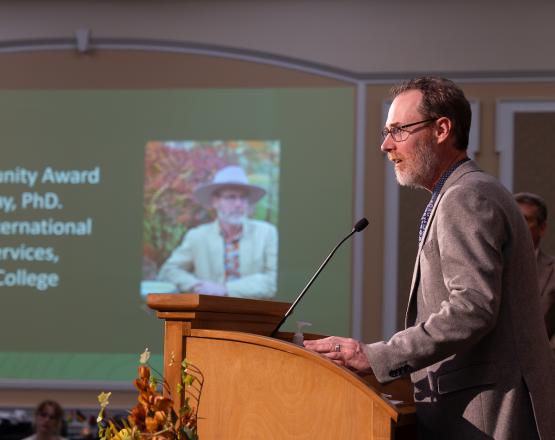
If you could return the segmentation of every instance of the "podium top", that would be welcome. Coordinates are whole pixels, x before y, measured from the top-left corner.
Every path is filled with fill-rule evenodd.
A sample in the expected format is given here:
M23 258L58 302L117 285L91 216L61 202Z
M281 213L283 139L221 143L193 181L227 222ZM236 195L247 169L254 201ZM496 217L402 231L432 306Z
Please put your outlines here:
M266 300L225 297L188 293L181 293L177 294L149 294L147 297L147 306L159 312L206 312L233 313L243 313L271 316L283 316L290 306L289 303Z
M152 309L156 310L158 317L167 321L179 321L191 328L229 330L248 332L269 336L277 324L289 308L291 304L275 301L214 296L189 293L179 294L149 294L147 298L147 305Z

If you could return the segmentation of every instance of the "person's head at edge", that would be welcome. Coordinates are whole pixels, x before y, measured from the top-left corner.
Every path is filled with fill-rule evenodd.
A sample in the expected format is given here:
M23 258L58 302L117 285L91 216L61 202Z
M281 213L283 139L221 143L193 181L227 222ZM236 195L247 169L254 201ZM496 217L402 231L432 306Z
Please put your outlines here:
M34 426L37 438L38 439L43 439L56 438L56 436L60 435L63 423L64 411L58 402L51 400L45 400L38 405L35 411L35 417Z
M244 170L240 166L231 165L218 170L215 174L212 182L201 186L195 190L194 196L203 206L214 209L221 226L241 226L246 219L252 212L254 204L264 196L266 192L263 188L250 184Z
M393 88L391 93L394 98L389 110L385 128L382 132L383 140L381 149L394 164L397 181L404 186L422 187L431 191L441 176L450 166L466 157L471 119L470 105L461 89L453 82L443 78L427 77L413 79Z
M521 192L514 194L515 202L516 200L529 228L534 246L537 249L545 233L547 225L547 205L543 198L536 194L527 192Z

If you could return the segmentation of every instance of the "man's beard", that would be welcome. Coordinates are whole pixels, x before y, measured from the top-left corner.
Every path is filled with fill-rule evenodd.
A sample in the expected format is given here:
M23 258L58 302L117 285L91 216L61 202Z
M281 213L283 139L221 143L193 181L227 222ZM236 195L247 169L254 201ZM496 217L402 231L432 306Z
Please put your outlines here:
M247 215L245 212L239 213L225 213L221 211L218 211L217 214L219 221L230 225L242 225L245 221L247 219Z
M406 166L403 170L399 167L395 165L395 172L397 180L400 185L418 188L426 188L426 184L435 177L440 165L440 158L433 150L432 141L430 137L426 137L416 142L413 153L408 157L402 158L401 166Z

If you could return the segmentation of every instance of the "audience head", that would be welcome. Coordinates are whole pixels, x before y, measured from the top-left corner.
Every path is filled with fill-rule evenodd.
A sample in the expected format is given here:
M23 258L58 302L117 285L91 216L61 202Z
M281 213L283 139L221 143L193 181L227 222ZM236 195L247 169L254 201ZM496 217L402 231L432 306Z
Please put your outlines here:
M60 434L63 424L64 412L60 404L52 400L45 400L38 405L35 411L35 428L38 438L46 438Z
M528 225L535 248L538 248L541 240L545 233L547 225L547 206L543 198L536 194L525 192L519 192L514 195L515 200L518 204L521 211Z

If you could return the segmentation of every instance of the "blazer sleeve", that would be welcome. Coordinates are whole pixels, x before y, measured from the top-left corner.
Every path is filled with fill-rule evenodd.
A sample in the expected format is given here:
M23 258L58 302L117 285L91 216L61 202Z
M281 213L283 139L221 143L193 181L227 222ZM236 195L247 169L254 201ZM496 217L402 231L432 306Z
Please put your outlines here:
M158 279L171 282L177 286L181 291L185 292L190 291L194 285L198 283L199 279L193 274L194 266L195 230L190 230L185 236L181 244L174 250L170 256L164 263L159 270Z

